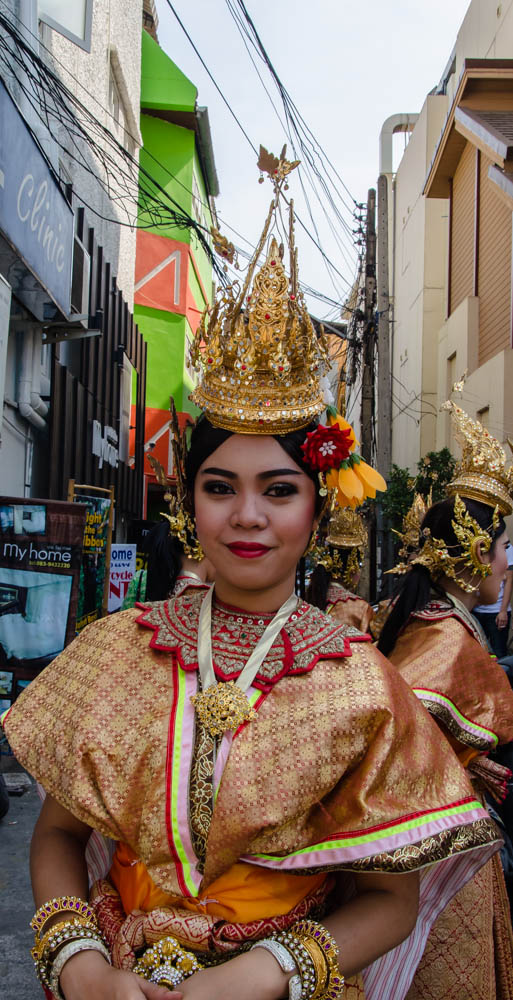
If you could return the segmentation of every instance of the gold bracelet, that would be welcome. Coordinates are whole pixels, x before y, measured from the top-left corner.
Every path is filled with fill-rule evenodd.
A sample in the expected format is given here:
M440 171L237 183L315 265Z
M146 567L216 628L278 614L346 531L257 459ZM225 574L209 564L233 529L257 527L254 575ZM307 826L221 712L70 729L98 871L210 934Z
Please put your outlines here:
M58 925L50 930L34 947L31 952L34 962L36 974L42 984L48 987L53 963L56 956L65 943L81 939L95 940L103 944L105 943L102 934L96 925L75 920Z
M309 938L315 942L320 948L328 970L327 982L321 1000L340 1000L344 992L344 977L340 970L339 963L339 948L334 938L324 926L316 921L305 919L294 924L290 930L301 939Z
M329 967L322 948L317 939L304 935L301 939L312 960L314 967L316 979L316 985L310 1000L320 1000L324 995L329 976Z
M68 895L54 898L53 898L42 905L36 912L30 922L31 929L39 936L44 925L51 917L59 915L61 913L72 913L76 916L81 917L85 917L96 922L96 914L87 901L75 896Z
M31 953L33 958L39 960L42 956L45 950L54 950L50 947L49 943L58 937L66 934L67 931L77 928L83 929L88 928L99 932L97 924L84 918L74 918L70 920L61 921L55 924L42 936L37 936Z

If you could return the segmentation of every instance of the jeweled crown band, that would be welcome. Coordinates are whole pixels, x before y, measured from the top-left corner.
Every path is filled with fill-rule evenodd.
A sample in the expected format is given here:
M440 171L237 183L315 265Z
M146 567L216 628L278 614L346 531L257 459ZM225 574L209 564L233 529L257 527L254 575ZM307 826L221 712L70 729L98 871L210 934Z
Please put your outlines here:
M509 516L513 511L513 467L506 468L506 454L501 444L479 421L475 420L451 401L447 401L442 408L450 411L454 430L454 435L462 449L462 457L457 466L455 476L447 488L448 496L458 496L484 503L493 508L497 507L502 515Z

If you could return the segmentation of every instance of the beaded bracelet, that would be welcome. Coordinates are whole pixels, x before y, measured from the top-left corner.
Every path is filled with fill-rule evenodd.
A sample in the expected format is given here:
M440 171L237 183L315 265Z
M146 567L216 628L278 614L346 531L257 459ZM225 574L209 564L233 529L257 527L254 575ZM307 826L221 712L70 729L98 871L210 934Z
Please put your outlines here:
M30 928L39 935L45 923L52 917L62 913L73 913L78 916L85 917L89 920L96 922L96 916L94 910L90 907L88 902L76 896L67 895L53 898L42 905L36 912L30 922Z
M53 963L51 975L49 981L49 988L56 1000L65 1000L60 991L59 979L63 969L68 960L76 954L88 950L92 950L99 951L110 965L111 963L111 956L106 946L101 942L97 940L83 938L66 944L61 950Z
M324 926L316 921L306 919L299 921L289 930L301 939L307 939L319 947L326 963L328 972L326 985L322 994L322 1000L339 1000L343 995L345 981L339 966L339 948L334 938Z
M92 924L85 925L77 921L58 926L56 930L52 929L38 945L32 951L36 974L43 986L49 987L49 979L52 965L55 957L54 952L58 951L62 945L72 941L81 940L95 940L104 945L105 943L98 927Z
M36 936L35 942L31 952L34 959L40 959L45 951L51 946L50 943L60 935L64 935L64 941L68 931L78 928L85 929L83 928L91 929L99 933L98 925L84 918L72 918L74 919L61 921L55 924L43 935Z
M303 992L303 988L301 977L297 972L297 966L294 958L284 945L272 938L267 938L259 941L252 945L252 950L260 947L270 952L277 961L280 967L283 972L293 972L297 973L290 978L288 986L288 990L289 1000L302 1000Z
M317 979L314 964L310 955L299 936L294 933L294 927L275 936L275 940L279 943L285 946L295 961L298 968L302 986L302 1000L310 1000L316 990L317 984Z

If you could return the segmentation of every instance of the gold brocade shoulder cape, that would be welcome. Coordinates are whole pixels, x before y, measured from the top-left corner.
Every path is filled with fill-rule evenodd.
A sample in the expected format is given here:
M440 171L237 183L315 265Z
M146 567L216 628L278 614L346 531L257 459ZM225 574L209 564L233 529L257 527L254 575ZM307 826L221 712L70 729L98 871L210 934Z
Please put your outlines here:
M338 583L333 582L330 586L327 597L326 612L331 615L339 622L356 628L367 634L369 630L369 626L374 616L374 611L367 601L351 592Z
M406 682L410 685L429 712L460 742L478 751L489 751L498 744L513 741L513 693L505 673L497 662L480 643L477 623L473 625L470 614L464 616L447 601L433 599L423 611L414 613L399 636L389 658Z
M239 859L273 869L299 873L335 869L358 871L404 872L470 852L476 862L465 861L466 873L477 869L498 847L497 833L436 726L399 675L369 642L348 643L347 630L319 611L305 604L280 636L288 666L256 690L257 718L232 736L226 733L218 749L215 804L207 841L204 873L198 871L189 828L189 777L194 741L194 713L189 697L197 691L197 671L188 655L193 647L202 592L190 592L141 612L134 608L93 623L28 687L3 719L7 736L18 759L67 810L108 837L125 842L144 862L154 882L166 892L195 897ZM244 642L251 619L232 610L213 623L214 666L223 643L232 652L224 662L224 674L233 676L237 633ZM189 620L189 641L182 667L174 647ZM150 646L148 631L137 623L138 615L153 630ZM304 661L299 674L291 649ZM317 660L324 647L331 651Z

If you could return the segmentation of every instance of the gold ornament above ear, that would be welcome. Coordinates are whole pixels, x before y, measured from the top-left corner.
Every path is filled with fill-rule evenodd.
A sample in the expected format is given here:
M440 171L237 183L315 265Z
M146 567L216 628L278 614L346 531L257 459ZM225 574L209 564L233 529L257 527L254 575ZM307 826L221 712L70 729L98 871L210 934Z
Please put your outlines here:
M445 540L433 538L429 528L423 529L424 543L417 556L411 560L405 571L416 565L424 566L430 573L434 580L444 575L452 579L467 593L473 593L478 590L480 581L492 573L490 564L482 562L479 558L480 546L486 553L490 550L493 540L488 530L483 529L475 519L471 517L461 497L457 494L454 499L454 517L451 523L461 551L459 555L451 555L449 549L454 546L448 546ZM500 519L499 509L497 505L493 512L491 528L496 532ZM480 579L475 583L462 577L466 569L471 569L473 578L477 575Z
M195 525L193 519L187 509L187 493L185 475L185 463L186 451L185 432L180 429L177 413L173 398L170 396L170 432L172 441L174 482L165 472L160 462L148 453L148 459L159 484L169 488L174 485L175 493L167 492L163 498L168 501L170 513L162 512L162 516L169 521L171 533L181 541L186 556L200 562L204 557L204 553L195 533Z

